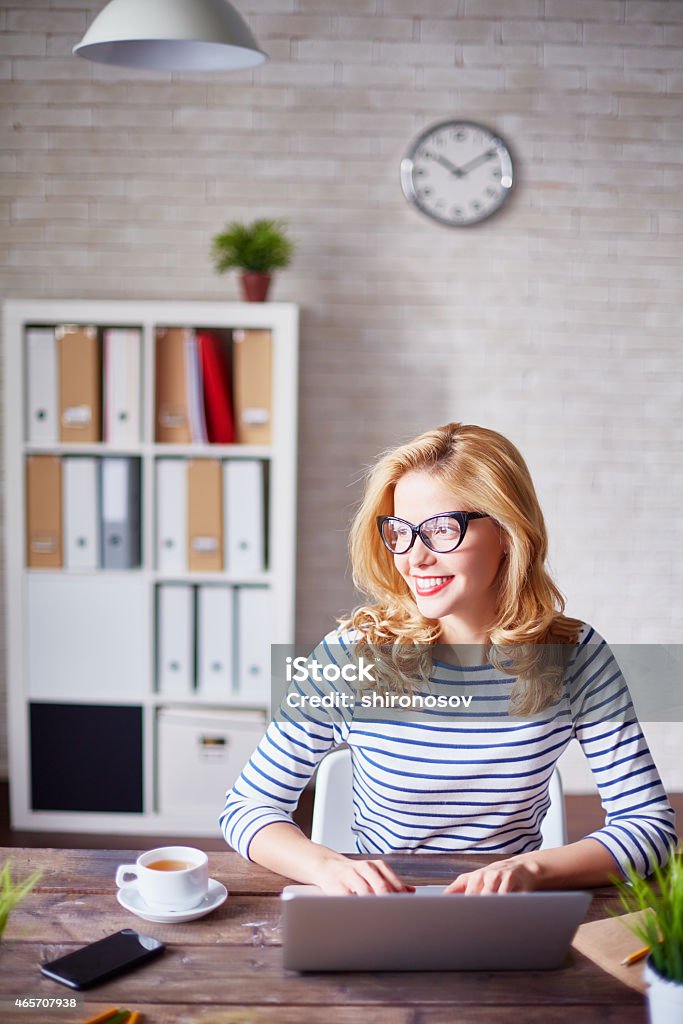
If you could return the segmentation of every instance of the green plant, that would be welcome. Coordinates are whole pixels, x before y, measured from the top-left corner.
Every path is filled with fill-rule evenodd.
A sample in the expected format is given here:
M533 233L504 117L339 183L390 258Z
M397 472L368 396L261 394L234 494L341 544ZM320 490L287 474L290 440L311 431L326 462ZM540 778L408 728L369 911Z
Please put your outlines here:
M37 870L22 882L14 883L11 877L11 863L8 859L0 870L0 939L3 934L11 912L28 894L34 887L42 875L42 871Z
M284 222L276 220L258 219L249 224L234 222L230 223L223 232L216 234L212 241L212 254L216 271L221 273L236 267L246 271L266 273L278 268L283 268L289 265L295 248L293 242L287 238L284 229Z
M683 983L683 860L672 848L668 862L663 870L655 862L654 875L657 883L656 887L641 877L630 864L626 870L627 881L614 878L622 906L627 912L646 911L640 922L627 925L650 949L653 966L660 975L674 982ZM610 911L611 916L619 916L616 912Z

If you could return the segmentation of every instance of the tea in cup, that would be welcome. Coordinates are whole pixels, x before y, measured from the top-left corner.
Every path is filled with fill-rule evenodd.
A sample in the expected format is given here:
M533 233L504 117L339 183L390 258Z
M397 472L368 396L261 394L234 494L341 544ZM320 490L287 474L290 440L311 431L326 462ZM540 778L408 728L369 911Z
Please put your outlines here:
M190 847L174 846L158 848L142 853L134 864L120 865L116 873L116 883L119 888L135 888L149 908L160 911L177 910L189 910L199 905L208 893L208 858L204 852Z

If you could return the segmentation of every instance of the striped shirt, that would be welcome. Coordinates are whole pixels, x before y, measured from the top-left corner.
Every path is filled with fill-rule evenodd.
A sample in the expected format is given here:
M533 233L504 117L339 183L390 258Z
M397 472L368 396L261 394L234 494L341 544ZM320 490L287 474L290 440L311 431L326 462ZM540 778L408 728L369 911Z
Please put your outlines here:
M343 742L350 746L353 769L354 834L357 853L371 855L402 851L443 853L478 852L504 856L538 849L542 841L540 827L550 803L548 788L555 764L572 739L579 741L595 779L606 815L605 826L588 834L610 851L622 873L630 863L643 878L666 861L670 847L676 843L674 816L633 707L628 688L609 646L588 624L583 625L566 673L561 697L534 717L511 719L508 713L510 692L516 679L491 665L459 666L433 660L428 693L456 694L464 689L474 696L469 708L458 711L429 708L408 714L365 712L356 706L311 707L293 712L284 703L227 796L219 824L227 842L247 859L254 834L273 822L291 822L300 795L324 754ZM312 654L322 666L353 662L352 647L361 638L357 630L329 632ZM343 692L348 683L314 681L309 674L305 682L291 685L301 693Z

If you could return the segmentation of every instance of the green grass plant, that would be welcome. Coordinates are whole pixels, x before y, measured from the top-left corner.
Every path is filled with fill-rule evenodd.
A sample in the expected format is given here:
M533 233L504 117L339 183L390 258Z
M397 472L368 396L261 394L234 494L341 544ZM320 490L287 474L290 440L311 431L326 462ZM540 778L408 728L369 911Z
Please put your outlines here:
M11 871L11 863L8 859L0 869L0 939L4 932L10 915L16 906L24 899L37 883L42 875L42 871L37 870L21 882L13 881Z
M683 858L673 851L663 869L656 862L653 873L655 885L651 880L642 878L630 864L625 871L626 880L614 878L622 906L628 913L645 911L640 921L627 925L651 950L650 957L653 966L660 975L679 984L683 984ZM613 916L618 916L616 912L610 911Z

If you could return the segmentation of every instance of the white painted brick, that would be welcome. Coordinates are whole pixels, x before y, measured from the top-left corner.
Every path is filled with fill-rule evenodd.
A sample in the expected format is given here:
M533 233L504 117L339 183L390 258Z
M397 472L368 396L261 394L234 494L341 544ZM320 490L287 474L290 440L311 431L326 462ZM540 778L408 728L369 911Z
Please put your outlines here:
M604 67L621 67L624 63L624 48L619 46L581 46L559 45L547 43L543 45L544 62L548 67L569 66L582 66L599 68Z
M111 94L118 95L119 90L125 89L124 98L118 101L121 105L140 106L152 106L164 108L177 105L180 90L177 83L138 82L131 85L122 86L112 83L93 86L98 105L109 102ZM202 83L182 83L182 105L194 107L207 105L210 89L221 88L213 85L211 79ZM236 94L244 96L245 92L233 84Z
M103 151L114 154L130 147L135 148L135 133L122 130L115 131L102 127L90 129L86 134L81 130L71 132L67 129L60 129L58 133L54 131L49 138L52 155L75 150L85 153L99 152ZM140 139L145 134L141 132Z
M55 107L41 106L37 107L25 106L18 106L11 108L0 109L0 123L34 127L60 127L89 126L92 122L92 113L89 108L69 107Z
M541 51L538 47L530 45L513 45L515 44L497 46L483 45L485 46L465 44L462 48L462 57L465 67L478 65L491 66L502 66L506 67L518 65L529 67L540 63L539 59Z
M617 98L609 95L600 95L593 92L579 92L566 93L560 100L557 95L539 91L535 98L535 109L545 113L551 113L558 110L561 105L562 113L585 114L596 116L612 114L617 112L618 102Z
M578 22L594 20L612 22L621 22L624 18L625 5L624 0L572 0L570 5L564 0L545 0L545 18L566 18L570 9L573 16Z
M40 35L60 33L68 33L79 36L83 34L87 26L87 19L84 12L74 11L60 11L51 9L44 4L40 4L41 10L26 10L22 0L17 0L17 6L8 9L6 27L9 32L31 32Z
M518 68L505 68L504 74L505 90L513 92L517 90L531 90L544 93L563 94L585 89L587 77L585 69Z
M272 62L266 64L260 72L259 81L265 85L287 85L291 84L300 85L310 85L318 88L333 83L334 68L332 63L313 62L305 64Z
M681 116L683 100L680 96L672 96L652 95L650 96L620 96L619 101L619 113L625 117L636 116L656 116L662 118L676 118Z
M465 0L465 13L474 16L498 16L528 18L535 18L541 15L542 7L539 0Z
M18 200L12 204L12 217L17 220L37 220L42 221L56 219L54 220L88 219L88 204L84 202L66 202L56 201L44 202Z
M286 15L262 14L254 13L249 16L249 25L260 44L264 45L272 38L283 37L287 39L308 37L313 36L318 38L332 35L334 31L334 20L330 15L302 14L287 13Z
M291 106L292 98L288 90L269 85L256 86L252 85L246 88L238 88L219 85L214 86L208 85L206 95L206 102L207 106L235 107L244 109L248 107L257 108L264 107L270 109ZM199 96L196 105L200 105Z
M321 62L319 61L341 62L348 64L368 64L372 62L373 52L373 40L358 39L352 40L337 39L333 40L315 40L307 39L297 41L295 44L297 60Z
M23 94L17 89L16 102L45 103L74 105L81 104L89 106L98 105L115 105L124 104L128 98L128 87L124 85L116 85L111 83L104 85L92 82L82 83L74 82L52 82L48 84L34 85L21 82L14 83L22 88Z
M49 184L49 196L73 196L85 198L89 197L98 200L103 196L120 196L126 194L125 181L121 179L107 179L101 176L94 178L88 178L80 175L76 178L65 178L53 177Z
M239 7L240 13L249 22L252 15L257 14L266 14L270 13L278 15L288 14L297 10L308 11L312 6L314 10L325 7L325 3L312 3L308 0L241 0Z
M48 150L49 140L47 131L38 131L21 129L17 129L12 133L6 133L4 141L4 148L7 150L16 150L21 152L34 154L36 150ZM35 163L36 158L33 154L32 159Z
M23 32L12 33L7 32L0 34L0 56L40 56L46 54L46 42L45 37Z
M683 23L683 4L678 0L626 0L626 21L654 23Z
M502 25L502 40L506 43L539 42L572 43L580 41L582 27L580 21L532 20L503 20Z
M299 159L281 159L275 164L264 162L257 165L254 170L254 177L266 179L275 178L282 180L300 181L305 180L318 180L333 177L340 172L338 166L334 160L310 159L303 157Z
M341 70L340 84L350 84L362 86L377 86L392 89L402 88L411 89L415 86L417 71L415 67L402 67L398 65L386 66L376 66L344 65Z
M447 37L439 43L415 41L411 43L389 42L382 42L373 44L373 55L376 62L381 64L426 66L437 65L453 65L455 61L455 45L457 41L457 29L454 25L452 41Z
M14 198L32 196L45 196L45 184L42 179L24 175L19 177L15 174L3 174L0 178L0 196Z
M42 60L34 59L14 59L12 66L12 77L28 81L89 81L94 75L90 62L74 58L66 59L51 58Z
M178 80L187 76L187 81L192 81L191 73L174 73L166 71L143 69L96 63L81 58L72 58L72 62L75 61L80 64L86 65L92 79L97 82L142 83L140 84L172 82L174 74L178 75Z
M253 112L253 127L256 132L275 134L300 131L323 132L328 131L334 118L333 113L327 109L326 105L320 110L305 109L302 104L295 109L282 112L265 110ZM318 94L315 99L323 99Z
M386 132L394 132L399 135L403 133L410 135L413 130L413 116L409 113L398 112L382 113L381 115L359 111L354 112L342 110L335 114L335 127L343 131L366 133L373 133L379 131Z
M250 109L202 108L182 107L173 111L172 116L172 127L199 129L215 129L219 130L234 129L247 129L251 127L255 116ZM155 111L140 111L141 115L152 115ZM134 123L141 124L147 123L142 119ZM166 111L164 117L168 116Z
M497 21L480 19L455 17L441 18L420 17L418 22L419 26L419 38L423 41L441 41L445 39L454 39L459 44L469 43L486 44L492 44L501 41L501 27Z
M420 17L452 17L461 18L464 14L464 8L465 0L420 0L419 13ZM389 15L406 15L413 16L417 14L415 0L382 0L382 12ZM375 4L366 0L360 0L370 7L372 14L375 9ZM356 6L354 1L354 10Z
M624 53L624 61L625 67L641 68L661 70L666 69L683 70L683 51L676 47L669 48L665 47L640 47L638 48L625 48Z
M675 25L667 25L661 27L662 36L662 40L667 47L679 47L683 45L683 26Z
M630 22L626 23L603 23L586 21L583 27L583 41L588 44L622 44L626 46L644 46L655 45L669 41L663 39L663 30L661 26Z
M672 91L665 73L650 71L635 71L631 69L622 72L610 70L592 69L588 68L587 73L587 86L590 92L597 93L611 92L619 94L657 93Z
M654 146L639 143L625 142L622 146L623 157L626 161L637 162L643 164L671 164L680 167L680 146L675 144Z
M425 67L422 76L422 85L428 89L442 87L450 89L474 89L502 91L504 84L503 67L470 68L429 68Z

